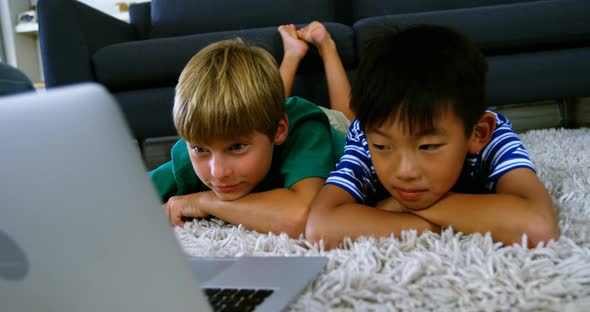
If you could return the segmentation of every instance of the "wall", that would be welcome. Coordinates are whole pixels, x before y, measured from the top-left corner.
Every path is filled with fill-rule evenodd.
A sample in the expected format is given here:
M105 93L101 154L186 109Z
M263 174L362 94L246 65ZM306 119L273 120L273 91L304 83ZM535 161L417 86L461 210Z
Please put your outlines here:
M104 12L111 15L115 15L119 13L116 7L116 3L123 2L128 4L133 3L145 2L149 2L149 0L77 0L88 5Z

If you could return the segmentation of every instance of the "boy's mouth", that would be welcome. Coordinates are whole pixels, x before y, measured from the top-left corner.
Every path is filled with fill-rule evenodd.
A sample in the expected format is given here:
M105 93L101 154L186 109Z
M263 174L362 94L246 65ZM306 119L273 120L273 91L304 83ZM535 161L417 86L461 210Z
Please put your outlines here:
M226 193L232 192L238 189L239 185L240 184L235 184L233 185L213 185L213 188L219 192Z
M397 192L401 199L410 201L418 199L425 191L426 190L411 190L407 189L395 188L396 193Z

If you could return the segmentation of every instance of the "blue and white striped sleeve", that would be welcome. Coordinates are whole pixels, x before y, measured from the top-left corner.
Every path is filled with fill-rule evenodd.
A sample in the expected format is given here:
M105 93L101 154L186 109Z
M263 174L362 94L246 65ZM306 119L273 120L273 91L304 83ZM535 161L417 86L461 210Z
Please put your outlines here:
M355 119L351 124L348 131L346 144L344 149L344 153L336 167L336 170L331 172L325 184L331 184L339 187L345 190L353 196L358 203L364 203L367 196L368 191L373 188L372 182L372 163L368 151L366 138L364 133L360 127L358 120Z
M491 140L482 152L482 158L486 163L490 164L490 174L488 178L488 182L494 185L499 178L506 173L517 168L528 168L535 171L535 167L531 161L528 152L517 134L513 132L510 121L504 116L498 113L495 113L497 117L497 126L494 132Z

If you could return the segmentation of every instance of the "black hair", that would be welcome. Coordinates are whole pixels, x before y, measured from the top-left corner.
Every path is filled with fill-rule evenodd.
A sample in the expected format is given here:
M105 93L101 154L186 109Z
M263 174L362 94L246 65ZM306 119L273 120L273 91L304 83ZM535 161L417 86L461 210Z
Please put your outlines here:
M450 108L463 121L466 135L470 135L473 127L486 110L485 90L487 67L486 59L475 45L467 37L448 27L429 25L417 25L401 30L390 27L368 43L362 55L352 88L351 109L356 115L362 128L366 130L380 127L394 115L403 123L408 122L407 127L412 134L417 128L424 130L433 128L433 120L438 113Z

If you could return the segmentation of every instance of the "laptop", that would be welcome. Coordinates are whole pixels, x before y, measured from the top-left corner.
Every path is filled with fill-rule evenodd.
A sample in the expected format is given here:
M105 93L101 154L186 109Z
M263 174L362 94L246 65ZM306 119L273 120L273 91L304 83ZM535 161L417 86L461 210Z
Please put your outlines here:
M2 311L208 311L212 310L249 311L283 311L319 273L327 261L327 257L269 257L191 258L184 254L172 228L168 223L121 111L112 96L99 84L88 83L41 92L0 98L0 306ZM224 298L233 302L225 304L209 303Z

